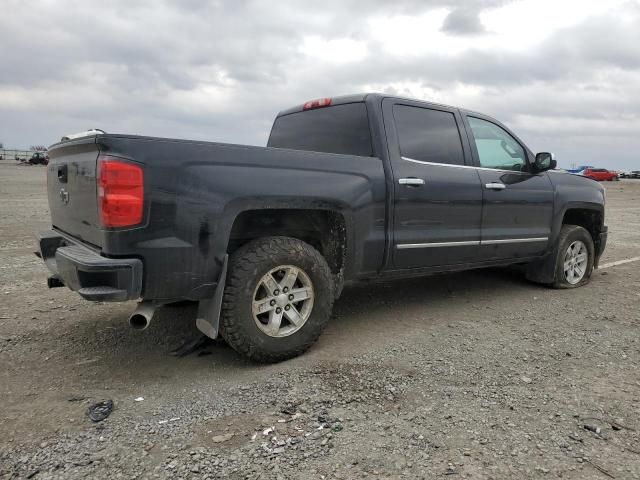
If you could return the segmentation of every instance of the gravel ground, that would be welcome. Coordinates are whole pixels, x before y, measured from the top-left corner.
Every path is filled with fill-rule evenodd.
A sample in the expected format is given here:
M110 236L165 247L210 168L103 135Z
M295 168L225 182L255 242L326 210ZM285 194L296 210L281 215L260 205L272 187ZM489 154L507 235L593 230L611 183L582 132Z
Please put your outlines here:
M598 270L589 286L569 291L552 290L528 283L514 269L493 269L348 288L338 302L330 325L316 346L299 359L265 367L246 362L220 341L179 359L168 352L196 336L193 306L161 308L148 330L132 332L125 321L134 304L93 304L64 289L47 290L45 269L33 254L35 233L48 227L44 168L12 165L0 164L0 440L0 478L228 478L232 479L355 478L640 478L640 357L638 331L640 324L640 261ZM611 232L603 263L640 256L640 181L608 183L607 221ZM89 404L111 398L114 411L104 422L94 423L85 416Z

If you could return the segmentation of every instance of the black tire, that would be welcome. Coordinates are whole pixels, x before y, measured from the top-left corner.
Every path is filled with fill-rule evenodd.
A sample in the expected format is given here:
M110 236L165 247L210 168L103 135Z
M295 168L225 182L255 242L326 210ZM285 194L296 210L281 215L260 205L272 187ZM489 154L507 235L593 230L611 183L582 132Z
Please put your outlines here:
M558 252L556 262L555 280L552 286L555 288L576 288L585 285L589 282L593 269L595 257L595 250L593 240L589 232L583 227L572 225L563 225L558 240ZM564 269L565 256L569 247L576 241L582 241L586 247L588 256L586 269L582 279L578 282L573 284L568 281L565 274Z
M239 353L254 361L265 363L272 363L288 359L300 355L316 342L328 322L333 305L334 295L333 277L325 259L315 248L300 240L288 237L265 237L250 242L231 254L223 299L220 326L221 333L229 345ZM301 269L306 273L312 283L314 294L313 306L310 315L301 328L288 336L280 337L269 336L258 327L252 312L252 304L257 285L261 278L271 270L282 265L292 265Z

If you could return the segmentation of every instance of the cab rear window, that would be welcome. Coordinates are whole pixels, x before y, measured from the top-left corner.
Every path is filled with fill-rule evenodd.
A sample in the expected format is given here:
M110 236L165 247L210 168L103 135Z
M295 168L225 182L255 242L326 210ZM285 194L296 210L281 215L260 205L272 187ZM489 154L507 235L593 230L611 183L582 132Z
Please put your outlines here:
M278 117L274 123L268 143L270 147L353 155L362 156L373 156L373 151L366 104L359 102L314 109L290 114Z

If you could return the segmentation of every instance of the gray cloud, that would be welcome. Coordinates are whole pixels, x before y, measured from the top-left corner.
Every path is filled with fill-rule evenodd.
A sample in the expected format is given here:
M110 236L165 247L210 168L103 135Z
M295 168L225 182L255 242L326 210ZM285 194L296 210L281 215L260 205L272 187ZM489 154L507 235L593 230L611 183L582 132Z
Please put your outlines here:
M351 93L373 88L390 93L415 95L492 114L509 124L535 149L559 152L561 163L600 163L615 167L640 168L634 153L640 146L636 133L640 126L640 13L634 3L551 33L527 49L483 48L472 39L490 37L494 34L480 23L481 14L501 6L504 1L397 1L327 0L319 4L256 1L115 1L108 4L70 1L46 2L4 1L13 18L0 31L0 140L8 147L54 142L63 134L92 127L142 134L258 144L264 144L276 112L311 98ZM403 15L416 17L435 8L446 8L449 12L439 29L451 38L471 42L463 51L443 52L437 47L414 54L415 45L407 44L405 54L390 53L372 31L371 20ZM329 55L309 56L302 48L311 36L319 42L344 41L365 53L340 63Z
M475 9L457 8L449 13L445 19L442 28L443 31L454 34L465 35L486 33L486 30L479 17L478 13Z

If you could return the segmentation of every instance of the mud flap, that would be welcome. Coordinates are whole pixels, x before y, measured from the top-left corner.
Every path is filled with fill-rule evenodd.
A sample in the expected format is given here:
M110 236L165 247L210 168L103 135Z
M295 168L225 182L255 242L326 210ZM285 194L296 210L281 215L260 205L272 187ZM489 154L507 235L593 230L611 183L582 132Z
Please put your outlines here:
M214 339L218 337L219 324L223 295L225 286L227 273L228 255L225 255L219 281L213 297L209 299L200 300L196 320L196 327L205 335L210 338Z
M527 265L526 272L526 276L527 280L537 283L544 284L552 284L555 280L556 261L558 253L557 248L554 248L551 252L539 259L531 262Z

